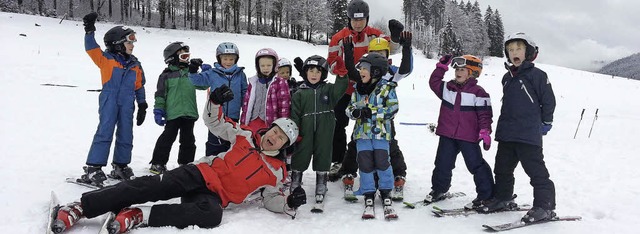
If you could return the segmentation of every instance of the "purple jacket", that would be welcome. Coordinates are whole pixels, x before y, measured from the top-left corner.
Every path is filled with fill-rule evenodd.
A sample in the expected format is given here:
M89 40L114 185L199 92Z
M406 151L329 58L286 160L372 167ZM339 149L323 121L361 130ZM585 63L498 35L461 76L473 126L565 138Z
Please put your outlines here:
M437 67L431 75L429 82L431 90L442 100L436 133L437 135L470 142L478 142L479 134L480 129L487 129L491 132L492 114L492 109L489 94L485 92L483 88L477 85L477 80L472 78L467 81L464 85L460 86L453 81L445 82L442 80L446 71L442 67Z

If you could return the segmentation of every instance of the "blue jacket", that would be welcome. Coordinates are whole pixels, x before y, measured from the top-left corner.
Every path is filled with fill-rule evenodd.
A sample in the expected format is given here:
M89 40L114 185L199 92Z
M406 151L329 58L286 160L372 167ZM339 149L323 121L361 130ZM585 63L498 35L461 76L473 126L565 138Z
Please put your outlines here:
M535 145L542 147L542 140L541 125L544 123L551 124L553 121L553 115L556 103L554 94L551 85L545 72L535 67L533 63L529 62L525 62L519 67L507 67L508 71L502 79L503 91L502 106L496 129L496 141L513 142L517 142Z
M215 63L213 68L199 73L191 73L189 77L194 86L209 86L211 91L223 85L228 86L232 91L235 97L230 101L223 104L223 112L226 116L236 120L240 118L240 112L242 105L242 101L247 89L247 79L245 74L243 71L245 67L239 67L235 65L228 69L223 68L219 63Z

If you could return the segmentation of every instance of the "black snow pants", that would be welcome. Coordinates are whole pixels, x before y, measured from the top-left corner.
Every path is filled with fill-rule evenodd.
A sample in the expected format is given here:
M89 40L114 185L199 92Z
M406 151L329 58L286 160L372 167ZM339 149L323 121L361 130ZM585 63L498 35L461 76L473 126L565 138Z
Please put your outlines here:
M195 141L195 137L193 131L196 119L182 117L167 121L163 133L159 136L154 149L151 164L157 164L166 165L169 159L170 152L173 144L176 139L179 131L180 136L179 140L180 144L179 148L178 159L178 164L186 164L194 161L196 148Z
M349 104L351 99L350 95L345 94L336 104L334 111L336 122L333 139L332 163L341 163L345 156L345 152L347 148L347 142L346 127L348 126L349 120L346 114L346 109Z

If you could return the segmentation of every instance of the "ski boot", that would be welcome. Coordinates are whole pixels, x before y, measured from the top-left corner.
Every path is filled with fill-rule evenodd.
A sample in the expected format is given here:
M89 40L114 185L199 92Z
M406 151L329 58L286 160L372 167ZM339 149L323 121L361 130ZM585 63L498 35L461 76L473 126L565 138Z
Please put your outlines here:
M380 195L382 202L385 220L393 220L398 218L398 216L395 210L393 209L392 204L392 200L390 195L391 191L387 190L380 190Z
M291 181L289 190L291 194L291 191L292 193L294 189L298 187L301 187L302 183L302 178L303 174L301 171L293 170L292 170L290 174L291 176Z
M368 194L364 194L365 198L365 207L362 215L362 219L375 219L375 214L374 203L375 193L366 193Z
M403 199L403 189L406 180L404 176L396 176L394 182L394 188L392 193L391 198L393 201L402 201Z
M537 207L533 207L532 209L527 212L525 216L521 219L522 222L529 223L552 219L552 218L556 217L556 213L552 210L547 210L543 208Z
M425 197L424 201L427 205L428 204L446 199L447 195L446 193L438 192L434 190L433 190Z
M167 171L167 169L165 165L161 164L152 164L150 168L149 167L149 172L150 172L157 175L162 174Z
M517 203L514 202L513 199L507 200L502 200L497 198L493 198L482 202L484 203L475 210L479 213L489 213L501 211L505 210L514 209L518 207Z
M354 194L353 188L354 184L354 175L350 174L346 174L342 179L342 180L344 187L344 200L354 202L358 200Z
M115 179L124 180L130 180L135 178L134 174L131 168L129 167L125 164L118 164L112 163L113 169L110 174L111 177Z
M52 224L51 229L54 233L62 233L63 231L67 230L77 223L83 216L83 211L80 202L73 202L59 208L57 212L56 217Z
M316 187L315 194L316 202L314 206L311 211L311 212L316 213L322 213L324 210L324 203L323 203L325 195L328 189L327 188L328 171L319 171L317 172L316 173Z
M80 179L78 179L78 182L94 185L100 188L104 186L104 182L107 178L103 171L102 172L101 166L92 166L88 165L83 167L85 174L82 175Z
M109 224L108 229L110 234L119 233L125 233L129 231L134 228L143 224L143 211L139 208L124 208L116 215L114 220Z

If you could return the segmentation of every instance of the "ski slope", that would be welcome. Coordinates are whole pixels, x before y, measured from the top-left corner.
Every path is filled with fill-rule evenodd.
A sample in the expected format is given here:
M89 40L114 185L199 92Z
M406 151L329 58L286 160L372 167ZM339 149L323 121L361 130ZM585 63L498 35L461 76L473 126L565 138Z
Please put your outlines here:
M98 122L98 93L85 90L101 88L99 71L84 51L82 23L42 17L5 13L0 13L0 49L3 53L0 68L0 218L0 229L4 233L42 233L45 229L50 191L54 190L62 202L72 202L89 189L64 182L65 177L80 175ZM577 222L550 223L511 231L517 233L637 233L640 217L640 174L637 148L640 137L640 82L544 64L536 64L548 74L556 95L557 103L553 128L544 139L545 159L557 192L557 214L562 215L580 215L584 220ZM311 214L309 204L301 206L295 221L285 215L272 213L256 204L229 206L225 211L221 225L214 230L191 228L181 230L171 227L138 229L131 233L246 233L258 231L265 233L299 232L316 233L481 233L483 224L493 225L518 220L524 213L509 213L441 218L432 216L429 208L411 210L394 203L400 217L397 221L387 222L379 215L376 220L362 221L360 217L363 208L362 197L356 205L342 201L340 183L329 183L325 214ZM255 74L254 53L262 47L273 47L280 55L291 60L297 56L304 58L316 54L327 56L327 46L316 46L299 41L259 36L133 27L139 33L134 53L142 63L147 79L146 89L147 101L152 105L158 75L164 68L162 49L172 41L182 41L190 45L193 58L199 57L209 64L215 60L215 48L220 42L229 41L238 44L241 54L239 63L249 77ZM430 180L438 139L423 126L397 125L397 136L409 167L405 192L405 201L420 201L430 191ZM427 80L437 61L426 59L416 51L413 74L399 84L400 111L395 122L437 122L440 102L428 88ZM134 146L131 166L137 176L146 175L154 145L163 128L156 125L150 108L143 126L134 126ZM492 96L495 128L502 97L500 81L505 71L502 58L486 58L479 83ZM473 180L459 156L450 191L464 191L468 196L441 202L439 206L445 208L459 207L475 198ZM517 167L515 189L520 203L532 203L532 189L524 171ZM97 233L101 218L83 220L67 233ZM198 157L203 156L207 130L201 121L197 121L195 131ZM315 174L307 170L303 180L309 201L313 201ZM104 33L114 25L98 22L96 38L101 45ZM484 156L493 168L497 145L495 141ZM177 168L177 141L167 167ZM79 86L74 88L41 86L44 82ZM574 135L583 107L585 112L575 140ZM204 104L204 92L198 92L199 108ZM394 63L400 63L400 55L394 55ZM595 110L599 109L598 118L593 124ZM382 209L379 205L376 210L381 215ZM452 70L445 76L454 77ZM588 136L592 123L594 131ZM543 54L545 45L539 45Z

